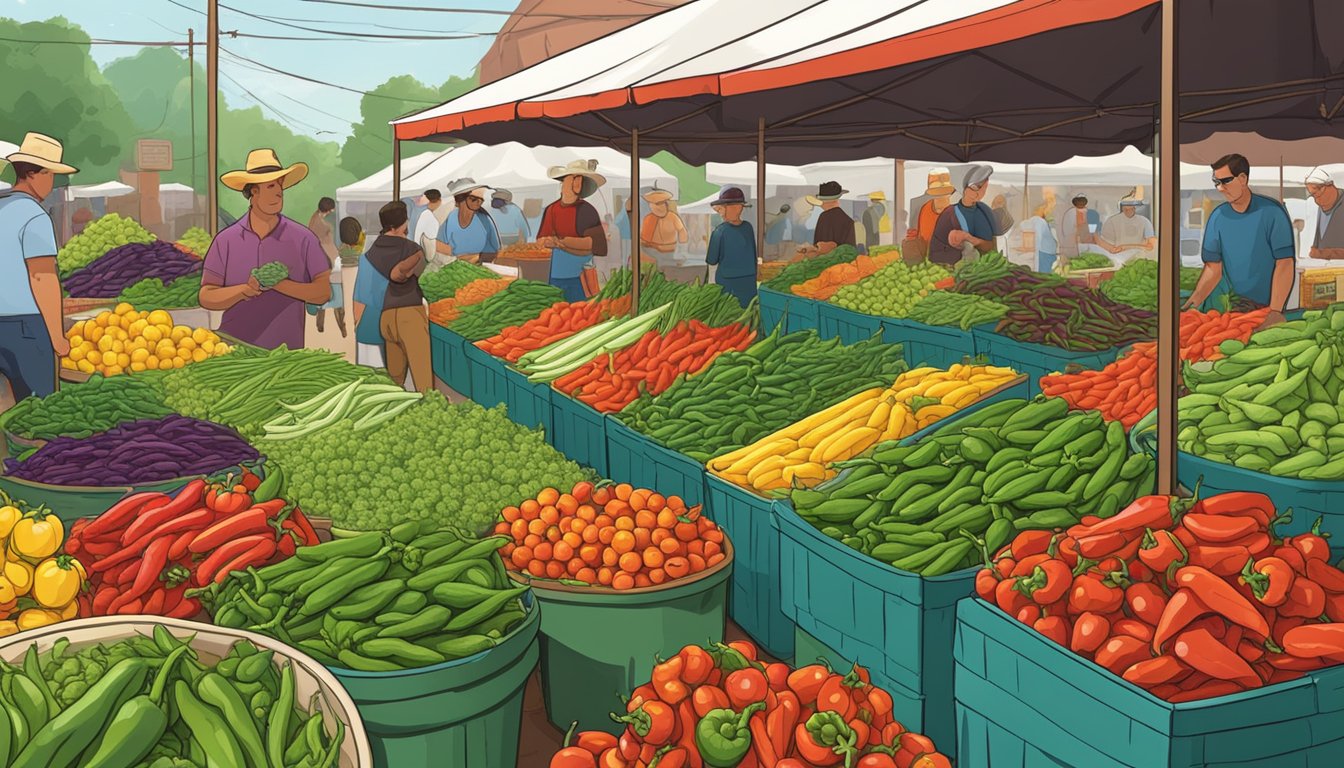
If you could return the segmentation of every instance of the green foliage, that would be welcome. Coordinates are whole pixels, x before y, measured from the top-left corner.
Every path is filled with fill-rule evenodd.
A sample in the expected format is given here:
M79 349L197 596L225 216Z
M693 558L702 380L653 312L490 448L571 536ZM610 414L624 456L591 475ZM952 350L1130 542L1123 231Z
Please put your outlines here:
M436 391L385 424L356 434L352 423L345 422L301 438L260 442L260 450L284 469L287 479L287 496L312 515L331 517L336 526L364 530L385 529L410 520L422 520L483 534L496 521L502 508L532 497L546 487L568 488L586 477L583 470L546 443L542 433L509 422L502 406L487 410L473 403L451 405Z
M6 140L17 142L30 130L60 138L65 148L65 158L80 169L77 183L95 183L113 178L120 162L131 145L127 140L132 133L132 121L120 99L89 54L89 48L67 44L37 45L0 40L0 133ZM18 41L27 40L89 42L89 36L62 16L45 21L26 23L0 18L0 37ZM10 171L5 180L13 180Z
M678 196L680 201L688 202L702 199L719 190L717 186L707 182L704 167L692 166L666 151L661 151L648 158L678 179Z
M352 126L352 134L341 147L339 167L356 179L368 176L388 166L392 153L390 121L410 113L418 112L466 93L477 85L476 75L466 78L453 77L437 88L426 85L408 74L391 78L371 91L372 95L362 96L360 106L361 122ZM442 144L410 142L402 145L402 157L408 157L425 150L443 150Z

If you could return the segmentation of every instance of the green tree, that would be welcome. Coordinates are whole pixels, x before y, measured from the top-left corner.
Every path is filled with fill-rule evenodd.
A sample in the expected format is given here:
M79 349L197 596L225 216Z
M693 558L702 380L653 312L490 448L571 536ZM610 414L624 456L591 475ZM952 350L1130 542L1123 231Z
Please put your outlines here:
M42 22L20 23L11 19L0 19L0 38L41 42L0 42L0 105L0 137L17 144L27 131L37 131L62 140L67 161L81 170L74 183L97 183L115 179L122 157L134 146L127 143L133 125L121 101L91 57L87 46L54 43L58 41L89 43L89 35L61 16Z
M285 215L305 225L321 197L335 197L336 188L354 182L357 178L339 167L341 147L334 142L322 142L307 136L297 135L281 123L267 118L259 106L246 109L229 109L221 111L220 139L219 146L221 175L231 169L240 168L251 148L268 147L274 149L283 163L305 162L309 168L309 175L304 181L286 192ZM220 205L237 217L246 209L247 203L240 193L220 186Z
M706 174L704 166L692 166L666 151L661 151L648 158L678 179L678 198L684 203L700 200L717 191L718 187L706 181Z
M390 121L406 114L423 110L461 95L476 86L477 78L475 74L467 78L453 77L437 88L422 83L412 76L396 76L379 85L361 99L361 121L352 126L352 134L341 147L340 166L358 179L366 177L388 166L391 160L392 152ZM408 142L402 145L403 158L426 150L443 149L443 144L416 142Z

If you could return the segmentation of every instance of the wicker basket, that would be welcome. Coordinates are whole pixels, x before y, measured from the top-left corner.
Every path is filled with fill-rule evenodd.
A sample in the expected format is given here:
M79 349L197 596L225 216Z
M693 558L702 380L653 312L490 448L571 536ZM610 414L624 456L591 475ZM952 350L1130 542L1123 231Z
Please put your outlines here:
M177 638L192 637L191 646L204 659L215 661L223 657L238 640L248 640L260 648L274 651L276 660L287 659L294 665L297 691L296 701L302 704L318 694L319 706L324 713L338 718L345 726L344 740L340 748L339 767L344 768L374 768L372 752L360 714L346 690L321 664L304 654L276 640L254 633L206 624L152 616L127 616L78 619L20 633L0 640L0 660L19 665L29 646L35 644L40 652L48 650L61 638L67 639L74 650L98 643L112 642L138 635L151 635L155 625L161 625ZM329 737L335 734L335 723L324 717Z

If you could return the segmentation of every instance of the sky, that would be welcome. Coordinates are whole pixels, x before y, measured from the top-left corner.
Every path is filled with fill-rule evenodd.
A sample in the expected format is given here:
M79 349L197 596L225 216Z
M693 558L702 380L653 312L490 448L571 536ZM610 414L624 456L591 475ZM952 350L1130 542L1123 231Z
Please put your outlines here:
M248 59L314 79L366 91L394 76L407 74L436 87L451 76L469 76L519 0L362 0L371 4L503 11L499 14L362 9L304 0L222 0L220 10L221 48ZM0 0L0 15L26 22L62 16L82 26L92 38L143 41L186 41L188 28L195 28L196 40L204 40L206 24L204 0ZM249 106L259 99L281 110L294 120L294 130L325 140L340 140L350 133L350 121L359 121L359 94L261 71L222 52L220 56L220 85L231 106ZM229 30L258 35L323 38L324 34L287 25L340 32L399 35L446 35L475 33L480 36L457 40L393 40L283 41L226 37ZM102 66L120 57L133 55L138 49L129 46L91 45L94 58ZM198 60L204 64L204 48L197 48Z

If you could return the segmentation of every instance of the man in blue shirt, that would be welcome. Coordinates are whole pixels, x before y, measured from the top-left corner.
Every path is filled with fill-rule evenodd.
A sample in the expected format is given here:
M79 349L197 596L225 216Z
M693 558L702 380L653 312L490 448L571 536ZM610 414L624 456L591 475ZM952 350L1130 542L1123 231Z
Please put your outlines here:
M493 262L500 248L499 235L491 218L483 209L489 188L479 184L469 177L452 181L447 192L454 197L456 209L446 217L438 232L436 247L439 254L482 264Z
M928 260L949 267L964 259L969 260L983 254L998 250L997 238L1007 232L1013 223L1013 218L1006 209L1003 195L998 195L990 206L983 203L993 169L986 165L971 165L966 173L963 182L963 196L958 204L949 205L939 216L930 245Z
M753 226L742 219L744 207L749 207L742 190L736 187L726 187L710 206L725 220L713 230L709 241L706 262L717 267L714 281L737 299L742 307L748 306L757 294L757 264L756 241Z
M1283 322L1283 314L1295 277L1295 249L1292 223L1284 206L1275 199L1252 193L1249 186L1249 161L1241 154L1230 154L1212 164L1214 184L1228 200L1213 211L1206 224L1202 250L1203 271L1193 292L1182 309L1200 306L1224 278L1236 294L1271 310L1261 328Z
M505 189L497 189L493 192L491 204L493 212L490 216L494 223L499 236L501 246L530 241L531 237L531 229L528 222L521 209L512 202L512 193Z
M35 133L28 133L18 151L5 158L15 169L14 187L0 194L0 375L8 380L15 402L34 394L42 398L55 392L57 359L69 354L70 346L64 335L61 291L57 269L57 245L52 221L40 204L54 189L55 174L72 174L78 170L62 163L63 147L58 140Z

